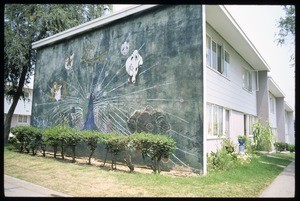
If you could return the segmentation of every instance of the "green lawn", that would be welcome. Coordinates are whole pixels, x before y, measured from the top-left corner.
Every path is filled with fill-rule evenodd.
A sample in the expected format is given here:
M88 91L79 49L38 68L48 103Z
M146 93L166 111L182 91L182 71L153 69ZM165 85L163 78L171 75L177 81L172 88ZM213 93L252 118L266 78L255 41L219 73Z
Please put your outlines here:
M136 173L132 173L121 171L111 171L106 168L97 167L93 165L79 164L73 164L67 161L51 158L44 158L40 156L33 156L26 154L11 151L5 148L4 155L4 173L11 176L31 182L64 193L74 196L87 197L258 197L263 189L265 189L283 169L283 168L273 164L277 164L286 166L291 162L290 158L286 159L271 158L264 155L260 155L253 157L251 163L226 171L219 172L217 171L211 171L205 176L181 177L177 177L166 175Z

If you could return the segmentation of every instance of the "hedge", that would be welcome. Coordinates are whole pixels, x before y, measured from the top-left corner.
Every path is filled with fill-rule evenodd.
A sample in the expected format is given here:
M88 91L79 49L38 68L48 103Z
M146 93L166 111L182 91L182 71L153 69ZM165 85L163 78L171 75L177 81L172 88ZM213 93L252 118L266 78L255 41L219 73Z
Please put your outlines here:
M59 145L61 148L61 156L64 160L64 154L65 146L71 147L72 151L72 162L75 162L76 152L75 154L76 147L79 142L86 142L90 149L91 150L88 163L91 164L91 158L99 143L105 147L107 153L106 154L104 164L105 164L108 152L112 157L112 169L116 169L116 156L121 155L123 158L125 163L129 168L131 173L134 169L134 166L131 162L131 158L141 154L144 161L147 156L152 162L151 167L154 173L160 173L160 163L162 159L167 160L169 159L175 148L175 141L171 138L163 135L141 132L143 133L135 133L128 136L122 135L123 134L109 133L104 134L96 131L92 131L84 130L80 131L63 125L57 125L44 130L39 129L32 126L20 126L12 128L12 132L16 137L9 142L14 145L22 153L25 149L28 153L31 148L34 156L38 149L42 150L44 157L45 155L46 146L50 146L53 147L55 159L57 156L57 149Z

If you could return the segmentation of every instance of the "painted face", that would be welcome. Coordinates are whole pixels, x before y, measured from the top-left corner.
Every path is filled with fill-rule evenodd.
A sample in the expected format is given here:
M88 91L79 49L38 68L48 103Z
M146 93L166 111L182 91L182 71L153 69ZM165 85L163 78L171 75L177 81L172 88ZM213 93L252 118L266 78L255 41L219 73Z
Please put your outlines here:
M71 69L73 65L74 53L70 56L68 57L66 57L65 62L65 67L67 70Z
M129 43L125 41L121 46L121 54L123 55L127 55L129 51Z

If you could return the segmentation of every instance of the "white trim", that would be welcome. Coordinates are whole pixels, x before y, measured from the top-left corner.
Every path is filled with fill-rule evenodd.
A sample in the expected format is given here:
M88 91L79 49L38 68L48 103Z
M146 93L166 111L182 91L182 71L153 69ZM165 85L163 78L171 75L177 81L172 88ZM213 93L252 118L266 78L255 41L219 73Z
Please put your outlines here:
M207 106L206 93L207 88L206 85L207 85L206 80L206 37L206 10L205 5L202 5L202 30L203 48L202 54L203 58L203 67L202 65L203 71L203 147L202 145L203 149L203 175L206 175L207 173L207 146L206 148L207 142L207 137L206 139L207 133L207 126L206 107Z
M79 34L89 31L93 29L98 28L114 21L128 16L154 7L158 5L136 5L138 6L133 6L123 10L95 19L91 21L72 28L56 34L52 36L46 38L32 43L32 48L35 49L41 48L43 46L48 45Z

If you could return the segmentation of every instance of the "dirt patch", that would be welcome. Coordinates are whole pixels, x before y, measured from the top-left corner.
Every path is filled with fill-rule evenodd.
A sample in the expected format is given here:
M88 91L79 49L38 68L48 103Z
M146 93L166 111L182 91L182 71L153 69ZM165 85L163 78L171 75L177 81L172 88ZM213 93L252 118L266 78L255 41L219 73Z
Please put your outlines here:
M79 165L89 165L98 167L102 169L103 170L112 171L111 161L107 160L104 165L104 161L93 158L91 158L91 164L88 164L88 157L76 157L75 160L76 160L74 164ZM192 171L192 169L186 167L175 165L171 170L167 171L161 171L160 174L163 175L167 175L177 177L183 177L198 176L200 175ZM145 165L134 164L134 172L145 174L153 174L153 170L149 167ZM116 163L116 168L114 171L126 172L130 172L129 168L124 164L119 162ZM58 152L55 159L59 161L66 163L72 163L72 157L67 155L64 156L63 160ZM46 152L46 158L54 158L54 153L52 152ZM37 152L37 156L42 157L43 157L41 152Z

